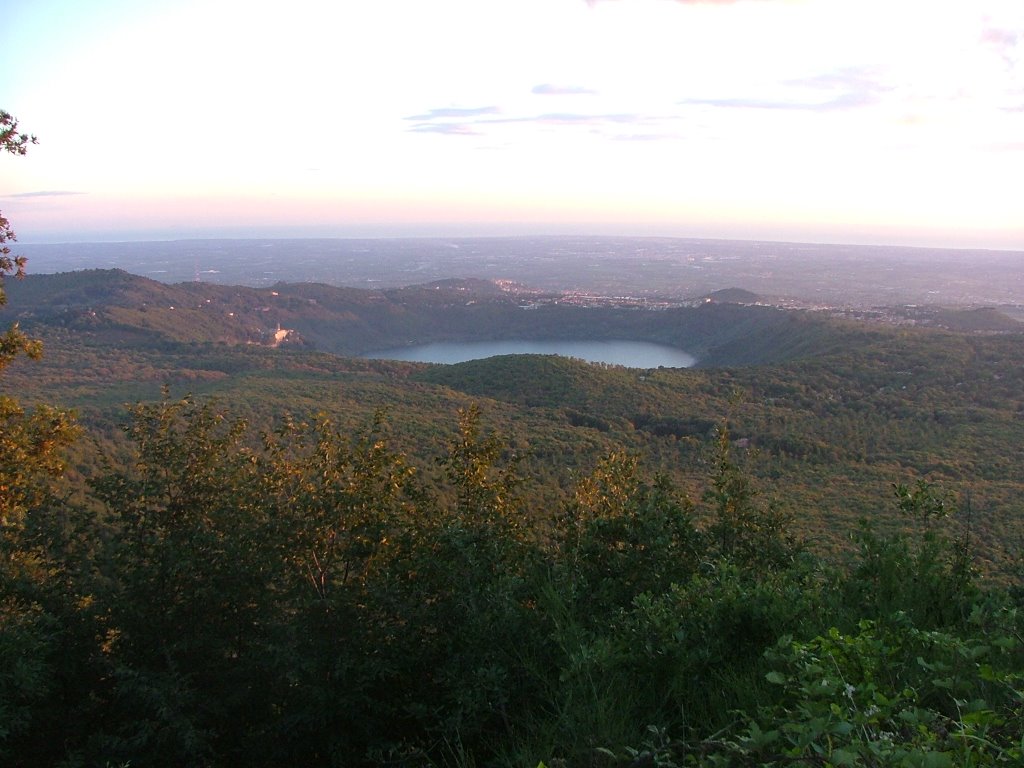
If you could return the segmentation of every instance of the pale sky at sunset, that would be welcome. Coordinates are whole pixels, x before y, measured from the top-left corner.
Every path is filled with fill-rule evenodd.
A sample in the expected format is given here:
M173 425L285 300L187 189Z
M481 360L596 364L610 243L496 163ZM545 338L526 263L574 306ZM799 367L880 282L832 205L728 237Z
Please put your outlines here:
M40 139L26 157L0 156L0 207L24 243L105 239L156 239L204 236L350 236L580 233L711 237L1024 249L1024 0L476 0L0 0L0 105Z

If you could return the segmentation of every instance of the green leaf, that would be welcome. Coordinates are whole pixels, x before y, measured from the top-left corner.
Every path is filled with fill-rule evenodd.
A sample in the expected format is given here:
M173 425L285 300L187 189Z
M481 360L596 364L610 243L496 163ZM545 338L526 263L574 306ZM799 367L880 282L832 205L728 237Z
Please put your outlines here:
M847 736L853 731L854 727L849 721L841 721L834 724L831 729L831 732L836 735L843 736Z
M920 764L921 768L954 768L954 763L951 756L947 753L941 752L931 752L924 754Z
M850 750L840 749L836 749L829 757L829 762L835 766L854 766L858 764L859 760L858 754Z

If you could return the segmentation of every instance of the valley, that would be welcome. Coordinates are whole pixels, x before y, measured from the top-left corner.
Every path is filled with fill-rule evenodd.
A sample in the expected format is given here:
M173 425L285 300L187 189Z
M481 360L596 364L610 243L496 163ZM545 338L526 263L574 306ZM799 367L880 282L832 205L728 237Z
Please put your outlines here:
M0 602L0 651L24 662L0 682L0 708L18 715L0 750L20 764L281 765L555 765L618 768L655 753L678 765L792 765L777 745L850 763L852 754L913 755L920 765L956 765L972 750L953 734L984 731L995 765L1019 763L1021 546L1024 524L1024 331L1006 306L793 307L738 288L718 288L687 299L539 290L478 277L374 289L279 281L265 287L151 280L119 269L92 269L10 279L0 320L43 342L42 359L13 358L4 369L3 421L6 602ZM620 340L687 351L694 365L632 367L547 354L507 354L446 364L367 358L368 351L444 343L496 345L513 339L578 346ZM836 661L834 672L808 660L821 651ZM911 716L929 725L898 731Z
M641 456L646 466L697 494L718 428L726 424L743 446L744 463L774 501L800 515L800 530L820 551L838 553L864 517L889 520L884 501L892 484L922 477L970 500L985 570L995 573L1012 566L1024 527L1023 478L1013 468L1024 460L1024 354L1019 323L1000 313L948 309L920 310L916 322L842 317L835 313L722 301L750 295L724 292L707 300L654 309L547 294L525 295L485 280L449 280L422 286L371 291L291 282L258 289L200 283L163 284L117 270L30 276L9 286L11 301L0 322L15 319L46 344L43 361L19 361L4 375L28 402L53 402L76 408L83 424L112 438L126 403L195 394L268 428L286 413L307 420L322 411L354 428L384 408L397 446L412 457L436 458L459 409L478 402L485 420L522 452L538 498L554 499L601 455L624 450ZM534 355L490 358L447 366L359 358L370 351L444 342L495 343L508 338L573 342L627 339L684 349L696 357L696 367L635 369ZM274 330L288 329L279 343Z

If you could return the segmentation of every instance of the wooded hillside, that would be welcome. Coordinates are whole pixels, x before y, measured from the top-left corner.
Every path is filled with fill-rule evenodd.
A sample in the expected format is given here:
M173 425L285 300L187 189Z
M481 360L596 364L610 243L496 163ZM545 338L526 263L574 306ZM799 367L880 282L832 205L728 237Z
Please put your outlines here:
M0 435L5 471L0 481L0 759L14 766L505 765L1018 766L1024 758L1024 586L1019 544L1023 529L1024 353L1019 332L946 331L861 324L762 307L716 304L668 311L562 306L524 310L506 296L455 284L389 292L340 291L323 286L277 286L271 291L157 284L121 274L94 273L12 285L10 310L45 346L42 361L17 360L3 371L3 383L22 403L5 400ZM635 370L544 356L513 356L445 366L367 360L326 353L396 338L410 334L483 338L503 328L522 333L596 334L676 343L702 353L702 368ZM268 347L246 335L264 321L298 329L306 345ZM76 409L80 435L64 414L43 404Z

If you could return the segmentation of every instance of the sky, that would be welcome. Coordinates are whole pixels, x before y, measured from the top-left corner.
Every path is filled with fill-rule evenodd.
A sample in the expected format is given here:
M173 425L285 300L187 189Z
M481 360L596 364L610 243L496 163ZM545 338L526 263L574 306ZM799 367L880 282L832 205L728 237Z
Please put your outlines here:
M607 234L914 245L1024 250L1024 8L1019 0L275 0L0 0L0 105L40 140L24 157L0 155L0 208L24 243L229 237Z

